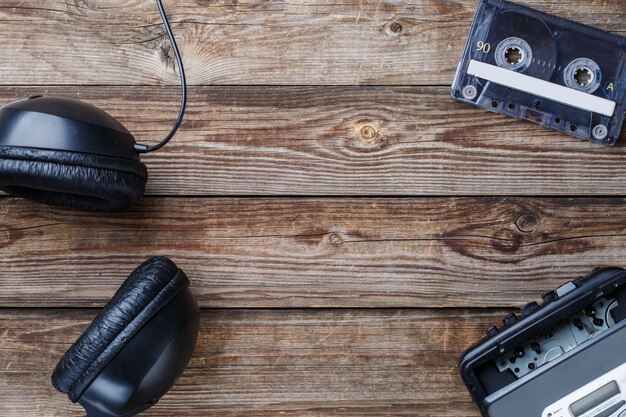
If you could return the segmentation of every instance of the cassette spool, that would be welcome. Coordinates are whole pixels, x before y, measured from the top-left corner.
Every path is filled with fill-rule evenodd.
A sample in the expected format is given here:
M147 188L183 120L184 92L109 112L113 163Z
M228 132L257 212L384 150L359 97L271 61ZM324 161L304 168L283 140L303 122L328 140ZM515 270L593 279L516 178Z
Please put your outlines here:
M626 38L502 0L480 0L462 60L459 65L451 93L455 99L494 112L537 123L571 136L611 146L616 143L623 125L626 108Z

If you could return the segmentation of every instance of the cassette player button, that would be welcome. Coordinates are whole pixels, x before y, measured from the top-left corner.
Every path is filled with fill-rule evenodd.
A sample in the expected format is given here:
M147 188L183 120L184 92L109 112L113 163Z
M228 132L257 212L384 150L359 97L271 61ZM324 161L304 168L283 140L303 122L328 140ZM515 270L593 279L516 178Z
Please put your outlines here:
M544 304L548 304L549 303L557 300L558 298L556 291L552 291L543 295L542 297Z
M488 337L493 337L497 335L498 331L498 329L496 325L489 327L486 332L487 332Z
M504 322L505 326L509 326L517 322L518 321L518 317L513 313L511 314L510 314L503 319L503 324Z
M521 314L524 316L528 316L540 308L537 302L532 302L528 304L521 308Z
M573 291L577 288L576 284L573 282L568 282L568 283L558 288L556 291L557 296L560 298L569 293Z

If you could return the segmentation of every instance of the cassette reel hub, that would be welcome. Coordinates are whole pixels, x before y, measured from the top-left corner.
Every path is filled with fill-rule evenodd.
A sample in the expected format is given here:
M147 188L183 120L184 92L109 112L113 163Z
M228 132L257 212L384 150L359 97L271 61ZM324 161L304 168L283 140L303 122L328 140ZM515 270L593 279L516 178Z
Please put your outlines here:
M599 65L591 59L585 58L580 58L571 62L566 68L564 72L564 80L567 87L589 93L594 93L600 87L602 79L602 73Z
M532 49L528 43L522 39L517 37L511 37L504 40L497 46L495 56L496 62L498 66L514 71L523 72L528 69L533 60L533 54Z

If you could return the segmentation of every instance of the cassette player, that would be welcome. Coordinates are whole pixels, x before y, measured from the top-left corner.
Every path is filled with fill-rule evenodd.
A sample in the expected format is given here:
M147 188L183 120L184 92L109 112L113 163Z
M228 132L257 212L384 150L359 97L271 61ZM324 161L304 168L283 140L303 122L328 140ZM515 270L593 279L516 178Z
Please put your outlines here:
M487 330L488 337L467 351L460 362L461 375L473 399L485 417L626 417L626 269L609 268L596 271L590 276L570 282L544 295L542 304L534 302L524 306L519 314L511 314L504 319L502 328L492 327Z
M616 143L623 125L626 99L626 38L502 0L480 0L469 38L453 84L452 94L455 99L494 112L537 123L568 135L610 146Z

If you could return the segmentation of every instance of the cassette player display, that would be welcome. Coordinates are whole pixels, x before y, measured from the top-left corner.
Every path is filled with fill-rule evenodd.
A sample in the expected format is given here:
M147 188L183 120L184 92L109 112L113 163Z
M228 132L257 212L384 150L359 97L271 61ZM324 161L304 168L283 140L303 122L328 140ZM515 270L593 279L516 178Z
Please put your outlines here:
M626 96L626 38L501 0L480 0L463 58L459 65L452 91L454 98L487 110L534 122L569 135L611 146L619 137L624 119Z
M597 271L588 277L570 282L544 295L542 304L535 302L525 305L518 314L512 313L504 319L502 328L492 327L487 330L488 337L467 351L461 361L461 375L473 399L485 417L626 417L626 269L610 268Z

